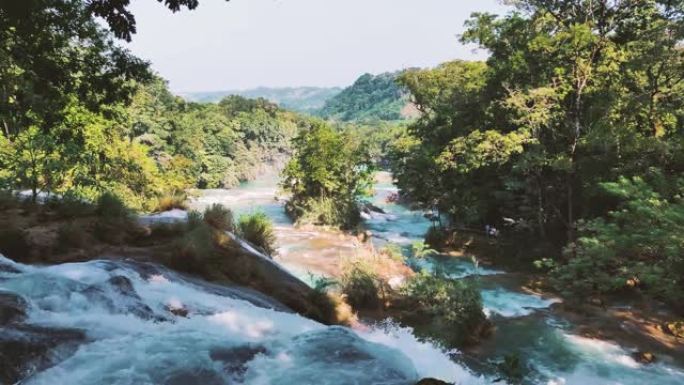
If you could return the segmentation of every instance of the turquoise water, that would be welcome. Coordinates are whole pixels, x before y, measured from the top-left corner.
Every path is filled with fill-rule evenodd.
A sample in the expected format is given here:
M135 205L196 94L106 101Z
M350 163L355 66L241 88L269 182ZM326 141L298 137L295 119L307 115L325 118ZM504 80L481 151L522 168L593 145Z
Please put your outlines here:
M517 277L497 269L478 267L469 259L440 256L418 260L406 259L410 266L417 270L439 271L454 279L476 279L481 288L485 312L496 326L496 333L475 350L453 355L453 359L479 372L492 375L494 366L506 356L514 354L520 357L526 370L524 384L566 385L636 385L647 384L684 385L684 371L665 356L656 364L643 366L630 357L635 348L587 338L572 334L570 324L548 307L559 299L547 298L524 292ZM315 231L295 229L283 210L282 203L273 199L277 192L275 177L269 177L229 191L215 190L204 192L197 205L219 202L231 207L237 214L262 211L273 219L277 226L280 255L275 259L295 274L310 282L312 276L330 275L328 268L345 255L352 255L355 249L343 240L329 238ZM431 222L420 212L386 200L388 196L398 190L384 177L385 182L376 184L371 202L384 210L385 214L373 215L365 221L366 227L372 232L374 244L379 247L391 242L407 248L414 242L421 241Z

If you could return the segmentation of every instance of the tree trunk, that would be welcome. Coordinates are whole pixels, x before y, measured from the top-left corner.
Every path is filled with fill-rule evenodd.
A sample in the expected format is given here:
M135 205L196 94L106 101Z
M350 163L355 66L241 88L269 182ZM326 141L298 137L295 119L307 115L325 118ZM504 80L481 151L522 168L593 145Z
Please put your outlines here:
M540 238L546 239L546 233L544 216L543 197L543 192L542 190L543 186L541 181L541 177L537 177L537 203L538 207L537 214L539 233Z

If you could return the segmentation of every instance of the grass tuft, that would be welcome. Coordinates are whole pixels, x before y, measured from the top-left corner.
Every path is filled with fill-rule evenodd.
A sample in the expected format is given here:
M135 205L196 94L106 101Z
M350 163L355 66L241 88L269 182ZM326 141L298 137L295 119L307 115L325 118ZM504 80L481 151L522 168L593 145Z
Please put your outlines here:
M212 204L211 206L206 208L204 212L203 218L206 223L212 227L218 230L223 231L234 231L234 223L233 214L231 210L220 204Z
M259 212L249 215L244 215L240 217L237 226L237 235L246 240L267 254L272 255L275 251L275 247L276 239L272 222L266 214L261 212Z
M154 209L155 212L162 212L171 210L176 209L186 210L188 208L186 203L187 199L187 195L183 193L173 193L171 194L166 194L158 198L157 202Z

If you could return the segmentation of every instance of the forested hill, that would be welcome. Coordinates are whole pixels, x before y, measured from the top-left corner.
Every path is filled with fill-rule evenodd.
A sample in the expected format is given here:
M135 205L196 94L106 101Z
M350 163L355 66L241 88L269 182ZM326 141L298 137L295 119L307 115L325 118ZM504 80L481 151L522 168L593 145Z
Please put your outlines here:
M322 87L287 87L281 88L259 87L254 89L205 92L185 93L181 95L188 101L203 102L218 102L225 97L231 95L236 95L253 99L262 98L277 104L283 108L299 112L310 113L323 107L326 101L338 94L343 89L335 87L328 88Z
M344 121L401 120L416 116L417 112L409 102L408 94L396 81L401 72L393 72L376 75L364 74L351 85L325 103L325 106L317 113L322 117L333 120Z
M176 181L179 188L193 186L204 188L233 187L242 181L253 179L263 167L282 161L289 152L289 142L306 117L284 109L264 98L250 99L236 95L226 96L217 103L204 103L188 102L171 94L163 80L159 79L140 86L128 109L130 128L128 135L134 142L144 144L161 169L168 174L166 179Z

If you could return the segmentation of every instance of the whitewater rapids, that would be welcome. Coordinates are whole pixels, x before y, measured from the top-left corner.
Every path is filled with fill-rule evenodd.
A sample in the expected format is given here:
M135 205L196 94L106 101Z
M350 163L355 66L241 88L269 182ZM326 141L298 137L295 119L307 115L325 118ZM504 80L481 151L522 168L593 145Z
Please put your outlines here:
M282 305L263 295L243 288L218 286L186 277L154 264L129 261L104 260L39 267L23 265L0 256L0 292L20 297L25 306L25 317L19 322L3 326L3 339L16 337L29 325L48 330L74 330L83 334L83 338L71 343L73 348L52 347L40 365L26 362L22 384L39 385L69 384L166 385L202 384L412 384L424 377L434 377L460 384L483 384L487 382L450 360L447 353L429 344L417 341L409 330L387 325L361 332L342 327L325 326L291 312Z

